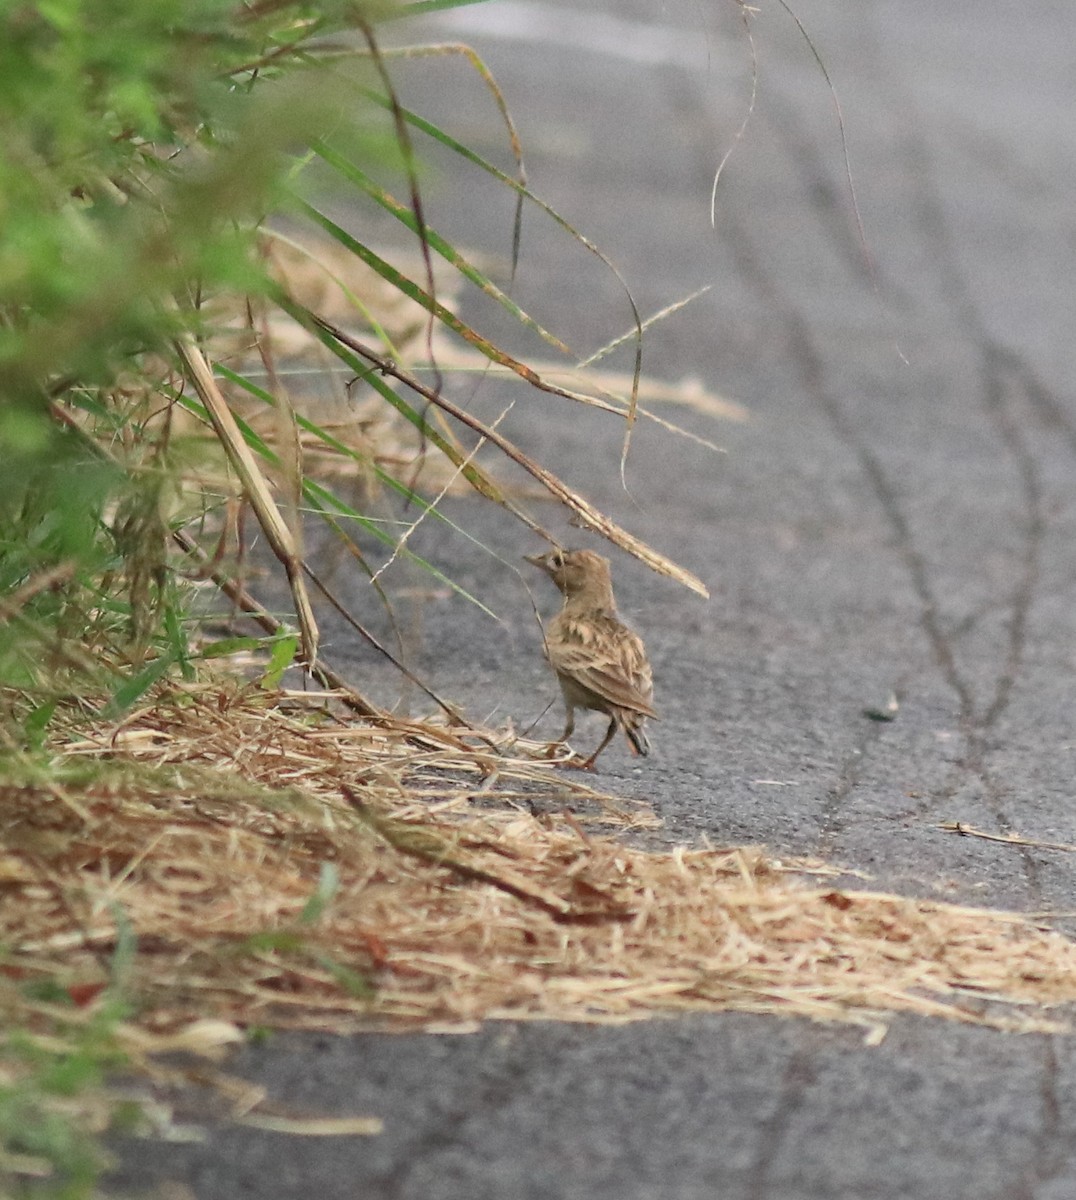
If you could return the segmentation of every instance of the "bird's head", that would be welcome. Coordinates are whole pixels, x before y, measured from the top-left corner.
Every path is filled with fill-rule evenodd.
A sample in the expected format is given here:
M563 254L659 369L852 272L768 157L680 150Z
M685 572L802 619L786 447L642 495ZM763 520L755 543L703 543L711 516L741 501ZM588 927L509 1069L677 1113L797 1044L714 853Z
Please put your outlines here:
M568 598L587 594L612 603L610 564L608 559L592 551L586 550L563 550L558 548L540 555L527 555L524 559L547 573L561 592Z

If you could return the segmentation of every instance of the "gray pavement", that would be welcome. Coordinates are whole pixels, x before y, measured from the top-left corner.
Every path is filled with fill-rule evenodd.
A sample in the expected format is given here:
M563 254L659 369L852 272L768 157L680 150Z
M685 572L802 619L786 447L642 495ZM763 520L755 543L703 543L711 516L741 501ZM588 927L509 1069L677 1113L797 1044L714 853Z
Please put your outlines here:
M957 838L937 829L947 819L1049 841L1076 843L1072 702L1076 662L1076 393L1069 379L1074 311L1076 123L1071 119L1076 12L1067 0L1027 6L959 0L801 0L794 6L825 60L840 97L873 274L857 238L832 100L809 48L780 4L764 4L751 22L759 59L758 105L718 189L716 232L708 223L711 173L741 123L752 74L736 6L601 0L587 7L509 1L450 14L436 29L475 44L504 89L522 135L532 186L617 262L645 314L710 284L708 295L649 333L646 373L669 381L692 377L750 409L750 421L725 424L689 407L665 405L660 414L727 448L720 456L641 423L622 492L616 422L550 397L519 393L505 431L622 522L706 579L714 596L708 604L618 554L614 568L623 610L646 636L657 678L656 754L640 767L619 748L601 760L603 785L652 802L669 840L757 841L871 872L874 886L986 905L1067 914L1075 910L1072 855ZM903 1018L874 1049L854 1030L718 1015L617 1029L492 1025L473 1037L275 1038L232 1064L288 1105L383 1115L381 1139L290 1139L214 1124L200 1146L126 1142L114 1187L133 1193L161 1180L184 1180L199 1199L308 1197L689 1200L1055 1200L1076 1196L1076 1059L1071 1038L1017 1037ZM421 620L439 646L423 665L438 687L478 715L530 724L554 696L524 586L510 570L461 539L444 565L494 605L499 623L448 595L425 603ZM528 213L516 298L585 354L629 325L616 281L551 225ZM402 74L405 100L457 114L461 139L505 160L495 107L457 63ZM429 186L430 221L476 252L505 258L511 212L501 199L478 221L459 167L447 160ZM464 499L450 510L509 561L535 546L505 519ZM510 393L488 382L472 398L479 412L497 415ZM894 692L901 707L891 723L865 718ZM466 314L492 332L506 327L474 301Z

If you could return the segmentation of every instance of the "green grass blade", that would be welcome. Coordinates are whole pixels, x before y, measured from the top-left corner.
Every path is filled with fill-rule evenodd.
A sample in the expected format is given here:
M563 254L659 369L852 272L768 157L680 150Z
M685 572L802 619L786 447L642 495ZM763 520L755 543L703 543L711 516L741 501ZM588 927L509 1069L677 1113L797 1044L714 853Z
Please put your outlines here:
M466 278L523 325L536 333L548 344L569 357L577 357L563 341L536 321L430 226L426 225L423 232L429 246L454 267ZM318 141L313 146L315 153L347 180L357 186L416 235L420 235L419 225L411 209L393 197L372 179L357 165L322 141Z
M522 362L507 354L463 321L412 280L346 231L308 202L297 199L297 204L312 220L391 284L490 360L533 382L537 378L534 372ZM370 368L363 363L362 369L365 373Z
M111 715L118 716L127 710L151 688L157 681L163 677L176 660L170 655L163 655L135 676L126 680L113 692L108 705L108 710Z

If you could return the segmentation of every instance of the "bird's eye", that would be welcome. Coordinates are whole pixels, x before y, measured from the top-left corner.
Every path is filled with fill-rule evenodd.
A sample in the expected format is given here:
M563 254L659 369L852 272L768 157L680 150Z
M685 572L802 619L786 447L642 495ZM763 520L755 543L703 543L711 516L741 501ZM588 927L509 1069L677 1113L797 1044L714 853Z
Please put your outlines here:
M563 552L559 550L554 550L551 555L551 562L554 568L558 569L564 566L564 557Z

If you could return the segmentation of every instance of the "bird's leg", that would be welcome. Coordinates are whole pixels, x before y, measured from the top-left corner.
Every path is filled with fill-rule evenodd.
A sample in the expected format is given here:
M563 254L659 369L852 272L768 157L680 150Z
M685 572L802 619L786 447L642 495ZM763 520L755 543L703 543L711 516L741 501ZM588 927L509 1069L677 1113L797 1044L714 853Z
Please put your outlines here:
M595 762L603 750L607 747L617 731L618 723L616 717L612 717L608 729L604 738L600 744L590 757L581 765L582 769L593 770Z
M553 757L559 748L567 743L573 732L575 727L574 714L574 707L569 705L567 708L567 718L565 727L563 732L559 738L549 744L546 749L546 757Z

